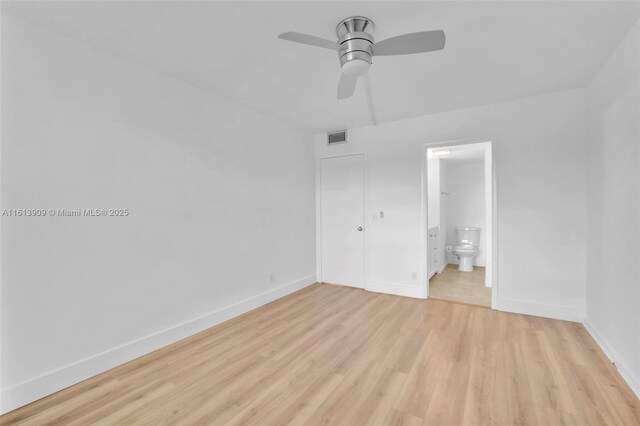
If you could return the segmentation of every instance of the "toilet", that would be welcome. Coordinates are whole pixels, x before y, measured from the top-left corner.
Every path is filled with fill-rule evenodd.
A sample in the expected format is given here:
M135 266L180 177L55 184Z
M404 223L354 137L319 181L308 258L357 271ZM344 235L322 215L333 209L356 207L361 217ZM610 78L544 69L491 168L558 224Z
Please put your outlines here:
M453 252L459 257L459 263L458 270L468 272L473 270L473 257L477 254L479 241L480 228L474 227L456 227L456 235L457 243Z

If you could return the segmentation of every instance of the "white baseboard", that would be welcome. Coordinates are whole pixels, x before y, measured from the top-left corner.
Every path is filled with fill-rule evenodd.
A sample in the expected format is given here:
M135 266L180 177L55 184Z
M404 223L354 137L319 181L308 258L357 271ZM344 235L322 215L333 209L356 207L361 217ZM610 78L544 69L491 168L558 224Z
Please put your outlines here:
M583 324L585 328L610 361L612 362L624 380L640 400L640 378L633 373L629 368L627 363L619 354L595 328L588 320L585 320Z
M0 394L0 415L70 386L187 337L240 315L308 286L316 282L316 276L313 274L249 298L163 330L60 368L23 382L4 390Z
M544 304L514 299L501 298L499 296L497 305L492 308L502 311L529 315L576 322L583 322L586 316L586 312L584 308L560 305Z
M456 256L454 259L448 260L448 264L459 265L459 260ZM486 262L485 264L481 264L473 263L472 266L476 267L486 267Z
M397 283L393 283L377 281L369 281L365 286L365 290L375 292L422 299L427 299L427 285L412 285Z

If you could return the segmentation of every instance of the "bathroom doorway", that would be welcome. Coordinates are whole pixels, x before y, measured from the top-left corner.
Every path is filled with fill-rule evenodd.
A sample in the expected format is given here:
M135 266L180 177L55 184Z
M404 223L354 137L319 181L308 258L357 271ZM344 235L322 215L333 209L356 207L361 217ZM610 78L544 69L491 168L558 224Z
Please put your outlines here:
M496 284L494 277L495 266L494 223L494 172L491 141L474 141L446 142L425 145L425 183L426 195L425 222L426 236L425 240L428 289L429 298L489 307L495 306Z

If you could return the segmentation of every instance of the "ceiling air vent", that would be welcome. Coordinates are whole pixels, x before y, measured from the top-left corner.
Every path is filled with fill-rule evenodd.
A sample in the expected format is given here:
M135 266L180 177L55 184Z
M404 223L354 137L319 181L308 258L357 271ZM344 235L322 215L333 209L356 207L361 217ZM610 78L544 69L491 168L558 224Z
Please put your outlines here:
M338 144L341 143L346 143L347 141L347 133L346 129L341 131L331 132L327 134L328 139L328 145Z

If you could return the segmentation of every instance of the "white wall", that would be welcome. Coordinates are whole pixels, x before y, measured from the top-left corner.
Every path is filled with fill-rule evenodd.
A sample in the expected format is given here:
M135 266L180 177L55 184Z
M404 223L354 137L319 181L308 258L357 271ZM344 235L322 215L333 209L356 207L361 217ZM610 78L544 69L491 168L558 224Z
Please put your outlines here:
M443 272L448 263L448 256L446 250L446 233L449 226L448 214L449 204L449 196L447 195L448 189L447 173L448 169L447 163L439 160L439 186L440 194L438 199L441 233L439 241L439 248L438 252L439 256L438 261L440 268L439 272Z
M640 398L640 261L640 126L640 36L639 23L630 32L601 68L588 86L588 205L587 294L587 325L594 336L605 349Z
M475 266L486 266L486 253L485 246L486 236L485 199L485 173L484 162L471 162L447 164L446 175L448 197L447 214L448 225L446 231L447 243L454 247L457 243L456 228L461 226L470 227L477 227L481 229L477 254L472 261ZM451 252L447 259L448 263L459 264L459 258Z
M367 211L386 211L384 220L371 221L367 224L368 254L367 288L421 297L425 294L426 276L413 281L413 272L426 272L423 267L422 168L425 143L472 138L492 139L497 179L497 305L497 309L572 320L583 320L585 313L585 175L586 91L582 89L387 123L374 126L349 129L349 143L331 147L326 146L325 135L316 135L317 157L364 152L367 168Z
M441 176L440 167L440 158L430 158L428 161L428 166L427 170L428 174L428 200L427 204L428 210L428 228L439 227L441 226L441 214L440 199L441 193L440 174ZM442 232L447 232L443 228Z
M9 410L283 295L315 281L315 240L313 135L229 103L187 85L20 20L4 12L2 23L2 208L129 208L129 217L86 217L2 218L2 411Z

